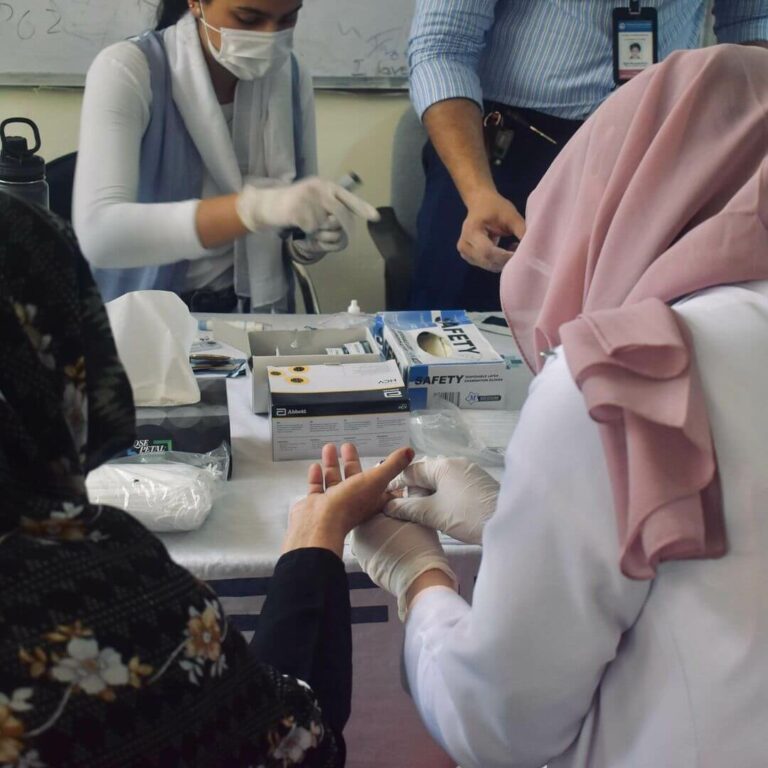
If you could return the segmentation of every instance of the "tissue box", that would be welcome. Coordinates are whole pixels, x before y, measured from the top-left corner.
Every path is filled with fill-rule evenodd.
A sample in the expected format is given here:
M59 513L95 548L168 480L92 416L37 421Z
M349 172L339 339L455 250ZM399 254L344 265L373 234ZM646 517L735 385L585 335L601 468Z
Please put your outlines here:
M130 454L171 451L179 451L195 453L206 453L218 447L225 441L231 446L226 380L200 378L198 382L201 394L201 401L193 405L171 406L136 407L136 440ZM233 462L230 456L230 475Z
M216 321L212 324L214 336L217 340L235 347L250 356L250 365L252 372L252 408L255 413L266 413L269 409L270 400L267 373L268 366L276 366L379 362L382 358L380 350L367 326L360 326L344 329L290 330L256 330L248 332L240 329L233 323ZM352 344L367 342L372 352L360 352L340 355L327 352L328 349L339 349L345 344Z
M273 460L300 459L318 459L323 444L351 442L356 445L361 456L382 456L409 442L409 403L402 378L394 361L376 363L267 367L271 401L270 412Z
M438 399L446 400L461 408L502 409L506 406L507 381L506 364L463 310L385 312L376 316L375 335L381 342L387 357L394 358L405 380L412 409L430 408Z

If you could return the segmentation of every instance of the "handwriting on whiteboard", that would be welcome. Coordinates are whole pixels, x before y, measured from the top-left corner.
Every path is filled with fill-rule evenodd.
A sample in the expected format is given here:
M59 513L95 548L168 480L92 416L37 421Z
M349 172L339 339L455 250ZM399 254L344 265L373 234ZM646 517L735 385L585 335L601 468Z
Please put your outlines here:
M154 26L159 0L0 0L0 82L45 82L80 84L91 63L100 50L113 43L128 38ZM321 83L323 78L360 80L370 78L403 80L408 74L407 43L414 0L392 0L369 2L365 0L312 0L304 4L295 35L296 51Z
M395 14L389 19L379 6L366 3L361 6L352 5L347 14L340 14L332 22L326 13L324 18L319 17L320 3L316 7L306 2L296 30L296 47L309 60L314 76L332 75L342 72L353 78L377 77L382 78L404 78L408 76L407 44L410 21L409 15ZM314 31L322 27L325 31L322 36Z
M40 38L60 36L77 38L103 45L114 23L129 14L146 20L146 26L150 25L156 12L158 0L125 0L121 3L106 3L101 0L0 0L0 39L14 38L20 41L28 41ZM134 31L140 32L142 27Z

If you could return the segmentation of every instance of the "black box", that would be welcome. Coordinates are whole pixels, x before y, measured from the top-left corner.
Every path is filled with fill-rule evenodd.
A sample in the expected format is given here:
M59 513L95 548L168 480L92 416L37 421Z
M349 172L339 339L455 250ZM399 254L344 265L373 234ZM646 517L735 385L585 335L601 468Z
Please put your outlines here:
M136 440L129 454L174 451L196 453L207 453L217 448L226 440L230 454L229 477L232 471L231 440L226 383L226 378L198 378L201 395L201 399L197 404L174 406L140 406L136 408Z

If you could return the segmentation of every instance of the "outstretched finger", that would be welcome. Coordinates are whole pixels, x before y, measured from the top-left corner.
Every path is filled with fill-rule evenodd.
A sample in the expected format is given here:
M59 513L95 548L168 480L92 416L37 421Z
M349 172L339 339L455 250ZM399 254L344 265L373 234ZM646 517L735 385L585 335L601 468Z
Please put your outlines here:
M323 446L322 453L322 460L324 481L326 489L339 484L342 479L336 446L332 443L328 443Z
M324 492L323 477L323 471L321 465L316 462L309 466L308 475L308 495L313 494L321 494Z
M352 193L339 186L335 186L333 191L334 197L351 212L367 221L379 221L380 215L376 208Z
M384 494L390 482L402 472L410 463L413 459L415 454L412 448L401 448L394 451L382 462L366 472L366 477L376 486L380 486L379 491Z
M514 251L509 251L499 247L487 236L473 233L472 239L464 237L457 243L457 249L464 260L471 264L493 272L500 272L508 260L514 255Z
M343 464L345 479L362 472L362 468L357 448L353 443L345 443L341 445L341 456Z

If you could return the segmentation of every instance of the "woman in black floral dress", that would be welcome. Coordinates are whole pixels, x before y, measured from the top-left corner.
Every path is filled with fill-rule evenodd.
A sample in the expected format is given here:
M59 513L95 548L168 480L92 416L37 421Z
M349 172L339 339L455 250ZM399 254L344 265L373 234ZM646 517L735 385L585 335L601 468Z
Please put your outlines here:
M346 531L378 510L386 484L409 462L412 453L400 450L378 469L361 473L353 448L343 448L346 475L359 474L342 484L335 450L324 450L324 467L312 465L308 500L294 508L283 557L279 561L252 647L229 625L214 592L171 560L161 542L124 512L87 503L84 474L132 443L134 412L130 387L118 358L102 302L71 232L50 214L0 194L0 767L106 766L336 766L344 763L342 729L348 716L351 685L351 644L348 589L340 553Z

